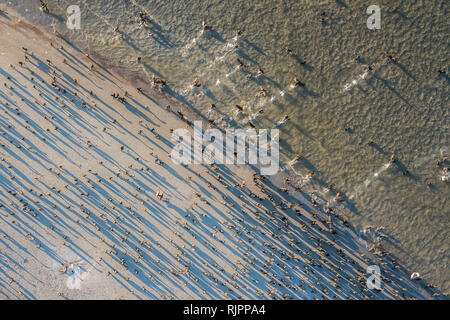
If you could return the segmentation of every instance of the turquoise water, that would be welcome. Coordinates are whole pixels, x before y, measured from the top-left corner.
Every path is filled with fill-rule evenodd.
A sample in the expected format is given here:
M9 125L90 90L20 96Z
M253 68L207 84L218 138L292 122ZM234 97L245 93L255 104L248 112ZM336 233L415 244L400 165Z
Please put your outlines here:
M173 94L190 106L225 127L247 127L249 118L257 128L273 128L286 113L291 119L281 126L280 140L284 163L287 168L296 154L302 153L302 160L292 165L293 175L305 187L316 190L333 205L341 207L348 219L361 229L368 225L383 226L388 237L382 244L412 271L416 271L446 293L450 293L449 252L449 183L441 180L442 172L449 162L435 163L450 154L449 125L448 76L437 73L439 69L448 70L449 7L447 1L377 1L381 8L381 30L368 30L366 26L368 1L234 1L202 0L178 1L108 0L86 1L48 0L51 16L39 12L39 1L2 1L34 21L47 25L83 48L97 52L128 76L155 74L167 80ZM65 9L72 4L80 4L82 18L80 30L67 30ZM139 10L147 14L148 27L140 25ZM332 201L338 191L346 201L338 204ZM294 77L305 83L304 87L292 87ZM211 26L212 30L202 31L202 19ZM196 78L202 84L199 89L191 85ZM304 179L312 170L316 174L312 180ZM399 160L389 166L392 153ZM259 95L261 86L267 91L266 97ZM388 60L387 53L395 57L395 62ZM238 114L235 104L245 110ZM217 107L210 112L211 102Z

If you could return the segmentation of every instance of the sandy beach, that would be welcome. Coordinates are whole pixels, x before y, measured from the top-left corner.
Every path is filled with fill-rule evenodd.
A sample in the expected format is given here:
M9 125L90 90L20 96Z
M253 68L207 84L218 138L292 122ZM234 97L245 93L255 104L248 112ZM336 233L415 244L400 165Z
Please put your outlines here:
M439 293L421 280L410 280L412 270L405 270L392 256L358 236L356 230L335 211L320 206L310 194L291 186L288 177L278 176L273 181L260 176L258 170L245 165L175 165L169 157L174 143L171 139L171 131L178 128L192 129L190 122L195 115L176 103L161 89L139 80L132 83L58 36L30 24L9 8L0 7L0 200L0 299L419 299L440 298ZM378 265L381 271L381 290L367 289L367 266Z

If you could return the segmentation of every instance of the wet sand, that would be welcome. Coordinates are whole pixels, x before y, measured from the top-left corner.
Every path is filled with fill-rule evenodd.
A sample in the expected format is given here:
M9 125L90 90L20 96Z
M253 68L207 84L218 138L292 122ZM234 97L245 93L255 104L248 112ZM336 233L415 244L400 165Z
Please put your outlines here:
M440 295L420 280L410 280L410 274L380 247L359 238L355 230L336 211L321 207L312 196L297 189L280 175L273 181L259 176L257 170L248 166L176 166L168 156L172 150L171 129L192 127L177 111L186 112L157 89L143 83L130 83L62 39L24 21L9 9L0 8L0 63L0 297L7 299L273 299L427 299ZM377 264L381 270L381 290L369 290L366 285L366 267Z

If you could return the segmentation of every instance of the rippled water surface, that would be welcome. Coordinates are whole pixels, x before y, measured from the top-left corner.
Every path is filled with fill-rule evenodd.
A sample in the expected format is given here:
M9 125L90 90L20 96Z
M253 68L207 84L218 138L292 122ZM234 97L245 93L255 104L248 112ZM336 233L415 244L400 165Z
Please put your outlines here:
M301 152L303 159L292 166L300 179L312 171L316 174L310 185L331 200L338 191L345 198L346 216L358 227L383 226L389 237L383 245L413 271L417 271L445 292L450 294L449 251L449 184L441 180L442 171L450 162L436 163L450 154L449 129L449 76L437 73L439 69L448 69L449 36L450 32L448 1L378 1L381 8L381 30L368 30L366 26L368 1L287 1L151 0L48 1L52 16L40 14L38 1L5 1L30 19L47 25L84 48L98 52L129 75L138 72L149 78L152 73L166 79L173 94L190 106L224 126L248 127L249 118L257 128L273 128L285 114L291 119L281 126L280 140L284 163L288 166L295 155ZM67 30L65 9L72 4L79 4L82 12L81 30ZM148 26L142 26L138 14L140 10L148 15ZM213 29L202 32L202 19ZM292 86L295 76L306 86ZM389 166L392 153L399 160ZM196 78L202 85L198 88L191 85ZM262 86L268 92L265 97L259 93ZM391 62L385 54L391 54L397 61ZM242 113L237 112L236 104L244 108ZM211 102L217 107L210 111Z

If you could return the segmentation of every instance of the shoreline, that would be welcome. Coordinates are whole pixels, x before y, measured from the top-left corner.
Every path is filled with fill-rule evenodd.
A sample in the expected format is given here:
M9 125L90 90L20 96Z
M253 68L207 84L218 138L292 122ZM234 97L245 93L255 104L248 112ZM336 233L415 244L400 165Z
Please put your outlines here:
M14 22L19 17L8 8L9 21L0 16L0 24L9 26L7 32L15 35L14 49L9 49L1 58L2 65L1 80L8 85L1 88L1 108L9 112L0 118L3 123L12 123L13 132L2 129L9 135L17 135L10 140L21 146L22 153L25 147L20 144L19 136L31 135L21 116L26 115L29 127L33 123L42 140L50 129L50 123L54 126L52 134L57 136L49 137L52 147L38 139L32 141L40 152L27 152L22 156L30 158L32 164L39 157L52 164L44 175L40 170L46 167L22 162L12 153L6 153L4 148L1 155L10 167L6 172L15 172L13 181L1 186L0 202L4 204L0 210L2 214L2 222L8 224L3 232L3 241L15 240L1 249L2 258L7 257L7 262L16 261L10 265L10 272L30 277L25 284L16 280L10 284L7 293L3 293L6 298L52 298L63 297L79 299L100 298L113 299L122 297L127 298L161 298L161 292L166 292L165 297L198 299L205 298L199 291L218 287L220 280L216 281L208 278L218 278L217 274L210 277L212 266L205 261L212 260L217 265L221 258L233 257L223 269L232 276L222 279L225 288L239 286L237 291L248 294L247 298L258 298L263 288L272 286L276 288L270 281L275 282L274 278L283 277L283 271L287 266L294 270L293 274L279 283L288 283L292 287L297 285L299 291L281 287L290 298L317 298L313 289L301 289L297 279L302 279L307 283L315 283L306 280L311 272L306 276L304 271L310 269L314 270L316 261L307 263L309 256L313 255L318 262L327 261L327 253L334 259L331 265L338 265L342 252L345 258L359 266L359 270L352 268L353 263L344 264L343 273L348 276L348 283L359 282L366 277L364 268L370 262L379 258L381 263L388 265L385 277L391 281L386 283L387 289L374 293L370 291L363 292L368 295L373 293L375 298L393 298L400 293L400 285L393 283L387 274L392 273L402 280L402 286L409 289L405 293L417 298L431 298L424 288L423 283L409 280L409 276L404 269L395 267L389 260L389 255L377 257L364 248L363 242L352 228L347 226L337 215L332 215L337 233L335 237L327 231L326 222L328 217L323 210L317 210L307 195L295 192L291 187L288 195L280 191L279 186L285 176L280 174L264 183L258 178L254 179L254 171L247 166L232 166L232 169L221 166L212 169L202 165L185 168L172 164L166 153L170 148L170 129L187 125L177 117L176 112L183 106L177 106L164 96L155 97L155 91L140 95L136 90L133 81L128 82L115 72L95 63L96 57L93 53L91 59L71 48L66 48L68 43L61 43L39 27L31 26L25 22L19 24ZM94 232L116 225L113 212L121 206L120 202L128 203L134 210L123 208L120 213L124 225L134 228L135 233L144 235L145 231L159 230L161 235L159 240L149 244L152 249L161 248L171 252L166 257L158 251L153 254L151 249L144 254L138 254L137 262L128 261L128 252L120 257L118 246L129 239L121 241L132 233L124 227L119 227L120 233L112 236L107 232L100 237ZM206 258L202 259L208 265L203 268L192 263L195 258L194 254L189 260L187 271L178 263L186 253L183 249L187 246L178 234L193 229L194 220L203 220L214 219L209 230L198 230L195 237L191 237L192 244L199 238L209 239L204 243L216 241L215 245L221 248L227 255L220 255L203 243L189 246L193 253L200 247ZM83 200L83 206L79 206L80 211L76 213L66 206L75 207L81 198L87 197L104 182L98 183L91 189L91 183L82 180L93 181L98 177L103 177L106 181L117 169L124 178L118 185L111 184L109 192L113 190L122 192L110 194L117 196L124 192L123 197L118 197L116 204L110 206L106 212L112 212L108 217L101 216L99 208L108 204L106 193L110 196L107 188L95 196L95 200ZM49 229L44 229L31 219L18 210L22 203L33 200L38 202L37 190L43 193L51 194L48 198L62 197L61 201L57 201L58 212L66 219L56 218L53 222L51 214L54 204L48 199L44 201L47 205L45 219L39 223L46 225ZM283 248L296 248L300 254L286 254L287 249L283 249L284 253L269 247L272 253L285 268L279 266L275 277L267 277L269 271L261 272L251 266L255 264L263 268L262 257L266 256L266 263L271 265L274 261L263 252L269 250L263 246L271 237L266 236L270 232L280 232L277 236L286 241L279 244ZM22 269L17 256L12 259L13 255L8 246L22 248L32 256L39 255L48 265L39 266L38 259ZM20 190L13 191L17 195L10 198L6 189L19 189L17 180L23 180L22 184L32 186L31 174L39 176L39 181L45 181L44 185L31 192ZM145 289L136 285L125 286L127 276L115 271L127 264L134 265L143 264L146 268L135 267L138 272L128 276L138 278L131 280L144 285ZM253 228L266 234L252 235L241 242L222 229L229 227L233 223L238 224L228 230L239 229L241 233L247 234ZM121 87L121 93L128 89L130 94L127 103L123 104L110 97L110 91L117 92L117 87ZM70 110L69 120L60 118L56 110L61 107L58 101L50 102L56 97L65 103ZM167 217L168 221L173 221L170 227L164 219L156 217L137 228L138 223L148 218L138 212L151 215L156 212ZM56 233L54 223L62 230L66 228L80 237L77 242L67 240L62 231ZM225 293L234 292L231 288L221 293L213 289L208 298L239 298ZM32 240L34 246L25 240L30 237L31 230L44 230L40 241ZM128 246L127 252L136 244L146 245L152 238L151 233L146 237L135 237L133 245ZM253 274L248 278L261 279L258 284L250 281L239 280L233 286L234 272L243 277ZM245 241L255 241L258 245L248 247L246 251L240 252L234 247ZM28 46L27 51L33 51L26 62L18 58L22 45ZM45 44L44 49L38 46L43 40L30 40L30 35L47 37L54 45ZM37 283L49 280L40 289L36 289L35 275L29 269L38 270L42 277ZM267 194L261 193L261 184L273 193L274 201L267 200ZM177 269L172 270L168 267L153 267L160 265L161 257L165 257L167 265L176 265ZM62 151L67 147L76 153L72 159L67 159ZM84 214L87 222L81 226L76 222L77 216ZM30 78L43 79L38 89L34 88ZM348 289L341 297L355 298L359 296ZM117 139L118 135L126 142L125 152L119 152L121 144ZM264 298L282 297L277 290L265 295ZM9 281L4 273L0 278L2 286L7 287ZM185 292L180 284L184 281L177 278L190 279ZM78 184L70 185L69 189L63 187L64 183L69 184L70 179L77 179ZM42 119L36 120L30 114L39 115L44 109L46 114ZM162 199L155 199L154 194L164 187ZM40 100L43 95L45 102L40 101L38 111L31 99ZM70 138L69 129L79 133L76 140ZM247 262L238 264L246 271L239 274L236 260ZM152 277L140 277L138 271L152 273ZM81 286L80 290L67 288L70 281L77 283L69 286ZM54 245L55 233L64 244ZM80 184L84 187L81 196L75 196ZM246 225L245 216L254 221L255 225ZM155 278L160 285L156 289L150 287ZM71 98L66 98L56 89L65 90ZM103 283L103 276L109 272L110 281ZM161 160L165 171L163 177L159 173ZM100 255L101 261L94 262L91 255ZM100 129L101 124L109 127L104 135ZM63 273L55 261L59 261L66 269ZM7 120L8 114L15 112L21 113ZM146 133L130 133L138 127ZM50 86L51 78L55 77L57 86ZM77 275L76 279L66 273L68 269ZM2 34L2 42L8 42L8 35ZM136 175L142 179L138 184L133 181ZM167 102L171 106L171 112L167 112L165 106ZM98 153L95 157L88 150L92 148ZM14 202L18 193L23 201ZM224 234L228 236L217 241L214 239ZM83 262L79 265L71 260L81 259ZM174 240L167 235L175 230ZM326 298L333 298L331 293L329 297L322 290L322 295ZM217 180L217 170L224 178ZM323 279L323 283L332 283L331 279ZM93 96L89 94L90 88L95 88ZM145 156L135 150L146 150ZM202 173L205 169L208 173L206 180ZM132 196L133 185L138 196ZM145 197L140 194L142 189L147 191ZM192 190L191 184L198 186L198 190ZM101 253L100 247L106 247L106 252ZM233 199L232 206L228 204L227 199ZM17 222L23 228L13 228ZM283 260L284 255L288 255L291 260ZM338 297L337 287L331 286ZM242 181L245 176L246 185L242 187ZM47 54L51 63L45 63ZM36 223L36 229L31 227L30 223ZM91 247L89 243L95 241L96 246ZM22 67L17 64L19 60L24 63ZM228 181L227 188L221 180ZM301 234L306 229L308 237ZM76 82L72 81L74 75L78 78ZM72 203L62 207L63 199L65 203ZM332 252L336 247L342 251ZM10 87L19 87L19 96L16 89ZM329 251L321 248L328 245ZM320 269L327 268L325 262ZM150 127L158 128L155 133ZM29 172L30 178L22 173ZM246 258L253 254L255 259ZM59 169L59 162L65 163ZM61 59L66 59L66 64L62 63ZM151 175L141 173L151 171ZM10 236L15 234L20 240ZM14 112L13 105L19 109ZM190 181L186 176L192 174ZM219 202L220 196L225 204ZM322 240L315 244L316 238ZM317 275L310 278L318 280ZM71 192L65 195L65 189ZM209 209L212 203L215 209ZM225 217L225 223L219 221ZM39 236L31 235L35 240ZM99 290L99 284L105 290ZM10 62L15 67L9 68ZM121 120L114 120L113 115ZM70 242L70 249L65 247ZM47 250L40 250L44 245ZM94 64L93 70L88 66ZM54 293L55 289L62 295ZM106 238L112 242L107 244ZM33 260L30 256L25 260ZM122 184L126 187L121 191ZM164 286L167 282L171 287ZM65 133L58 137L61 131ZM85 251L89 254L79 254ZM48 259L52 254L54 259ZM47 270L48 275L42 275ZM211 222L205 221L206 226ZM31 33L25 35L23 31ZM142 79L135 79L138 83ZM86 143L86 147L79 144ZM60 190L56 194L53 190ZM167 201L163 201L167 194ZM78 248L75 253L73 247ZM19 286L18 290L12 286ZM121 290L126 286L128 290ZM97 128L89 131L88 128ZM159 178L156 181L153 175ZM359 254L365 255L362 259ZM208 209L202 208L204 204ZM180 244L174 245L178 240ZM36 75L31 75L32 70ZM101 241L102 236L106 241ZM201 280L201 285L196 285ZM332 290L327 287L327 292ZM187 110L181 109L187 114ZM51 185L57 185L52 189ZM12 205L7 203L13 201ZM232 218L228 219L230 213ZM90 239L86 241L81 238ZM126 264L121 262L127 260ZM8 142L2 139L3 143Z

